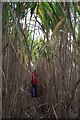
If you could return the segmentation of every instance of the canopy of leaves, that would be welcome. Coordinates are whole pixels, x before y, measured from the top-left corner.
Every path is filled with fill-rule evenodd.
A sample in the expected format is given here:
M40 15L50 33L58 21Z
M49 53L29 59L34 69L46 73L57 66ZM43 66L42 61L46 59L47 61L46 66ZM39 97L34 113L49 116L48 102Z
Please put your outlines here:
M23 49L26 49L27 51L28 52L33 50L31 49L35 49L37 55L37 51L38 53L39 54L43 54L43 56L46 50L46 57L49 53L48 54L49 48L48 46L47 48L47 43L49 47L50 43L51 40L50 40L49 36L55 35L56 37L60 33L62 24L65 24L68 32L70 32L70 33L74 39L78 38L78 42L79 40L79 33L76 33L74 29L75 26L78 32L78 27L76 23L80 14L80 8L78 3L68 3L62 2L64 3L54 2L33 2L35 3L29 2L14 2L16 3L11 3L3 4L3 10L6 6L6 8L3 15L3 23L7 22L5 21L7 20L10 27L11 35L12 33L13 26L15 23L16 28L20 41L20 47L22 47L22 51L26 51ZM38 26L42 32L44 37L42 43L38 38L34 39L35 35L35 28L37 23L38 25ZM34 17L34 23L33 21L34 27L33 25L31 29L34 28L34 30L28 30L30 29L28 25L26 23L26 27L25 31L23 27L24 26L24 22L19 22L23 20L25 21L25 24L28 17L28 13L30 15L30 19L28 21L30 26L32 20L33 20ZM22 24L22 28L21 29L18 23ZM40 53L40 52L41 48L43 52ZM3 24L3 29L5 26L5 24ZM76 21L75 19L76 16ZM70 40L69 43L70 45ZM74 19L74 23L73 21ZM27 31L27 35L26 33ZM30 33L31 31L31 35ZM26 47L25 45L26 43ZM22 29L24 30L21 30ZM35 55L34 56L35 58Z

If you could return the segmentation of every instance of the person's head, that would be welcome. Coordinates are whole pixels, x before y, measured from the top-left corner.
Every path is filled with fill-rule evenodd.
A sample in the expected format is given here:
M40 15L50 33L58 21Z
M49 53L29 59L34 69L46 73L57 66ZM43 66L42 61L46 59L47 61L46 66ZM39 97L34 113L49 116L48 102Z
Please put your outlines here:
M36 69L34 69L34 72L36 72Z

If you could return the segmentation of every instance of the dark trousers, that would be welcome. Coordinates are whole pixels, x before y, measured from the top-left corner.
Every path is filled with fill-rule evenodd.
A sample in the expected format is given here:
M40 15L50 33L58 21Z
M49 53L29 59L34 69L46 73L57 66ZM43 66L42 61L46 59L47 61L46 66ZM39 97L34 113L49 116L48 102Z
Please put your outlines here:
M32 97L37 97L37 85L32 85Z

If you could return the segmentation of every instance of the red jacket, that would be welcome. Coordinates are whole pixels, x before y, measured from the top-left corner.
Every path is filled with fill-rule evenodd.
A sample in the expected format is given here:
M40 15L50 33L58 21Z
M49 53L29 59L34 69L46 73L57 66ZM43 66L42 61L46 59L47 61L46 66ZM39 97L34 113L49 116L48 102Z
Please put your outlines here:
M38 80L38 74L35 72L32 73L32 78L31 82L33 85L37 84Z

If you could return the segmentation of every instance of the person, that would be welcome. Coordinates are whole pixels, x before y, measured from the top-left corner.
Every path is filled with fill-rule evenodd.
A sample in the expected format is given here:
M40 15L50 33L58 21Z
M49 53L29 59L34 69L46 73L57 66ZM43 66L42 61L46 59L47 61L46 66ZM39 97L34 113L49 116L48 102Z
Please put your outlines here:
M38 75L35 69L32 73L31 83L32 87L32 97L37 97L37 87L38 79Z

